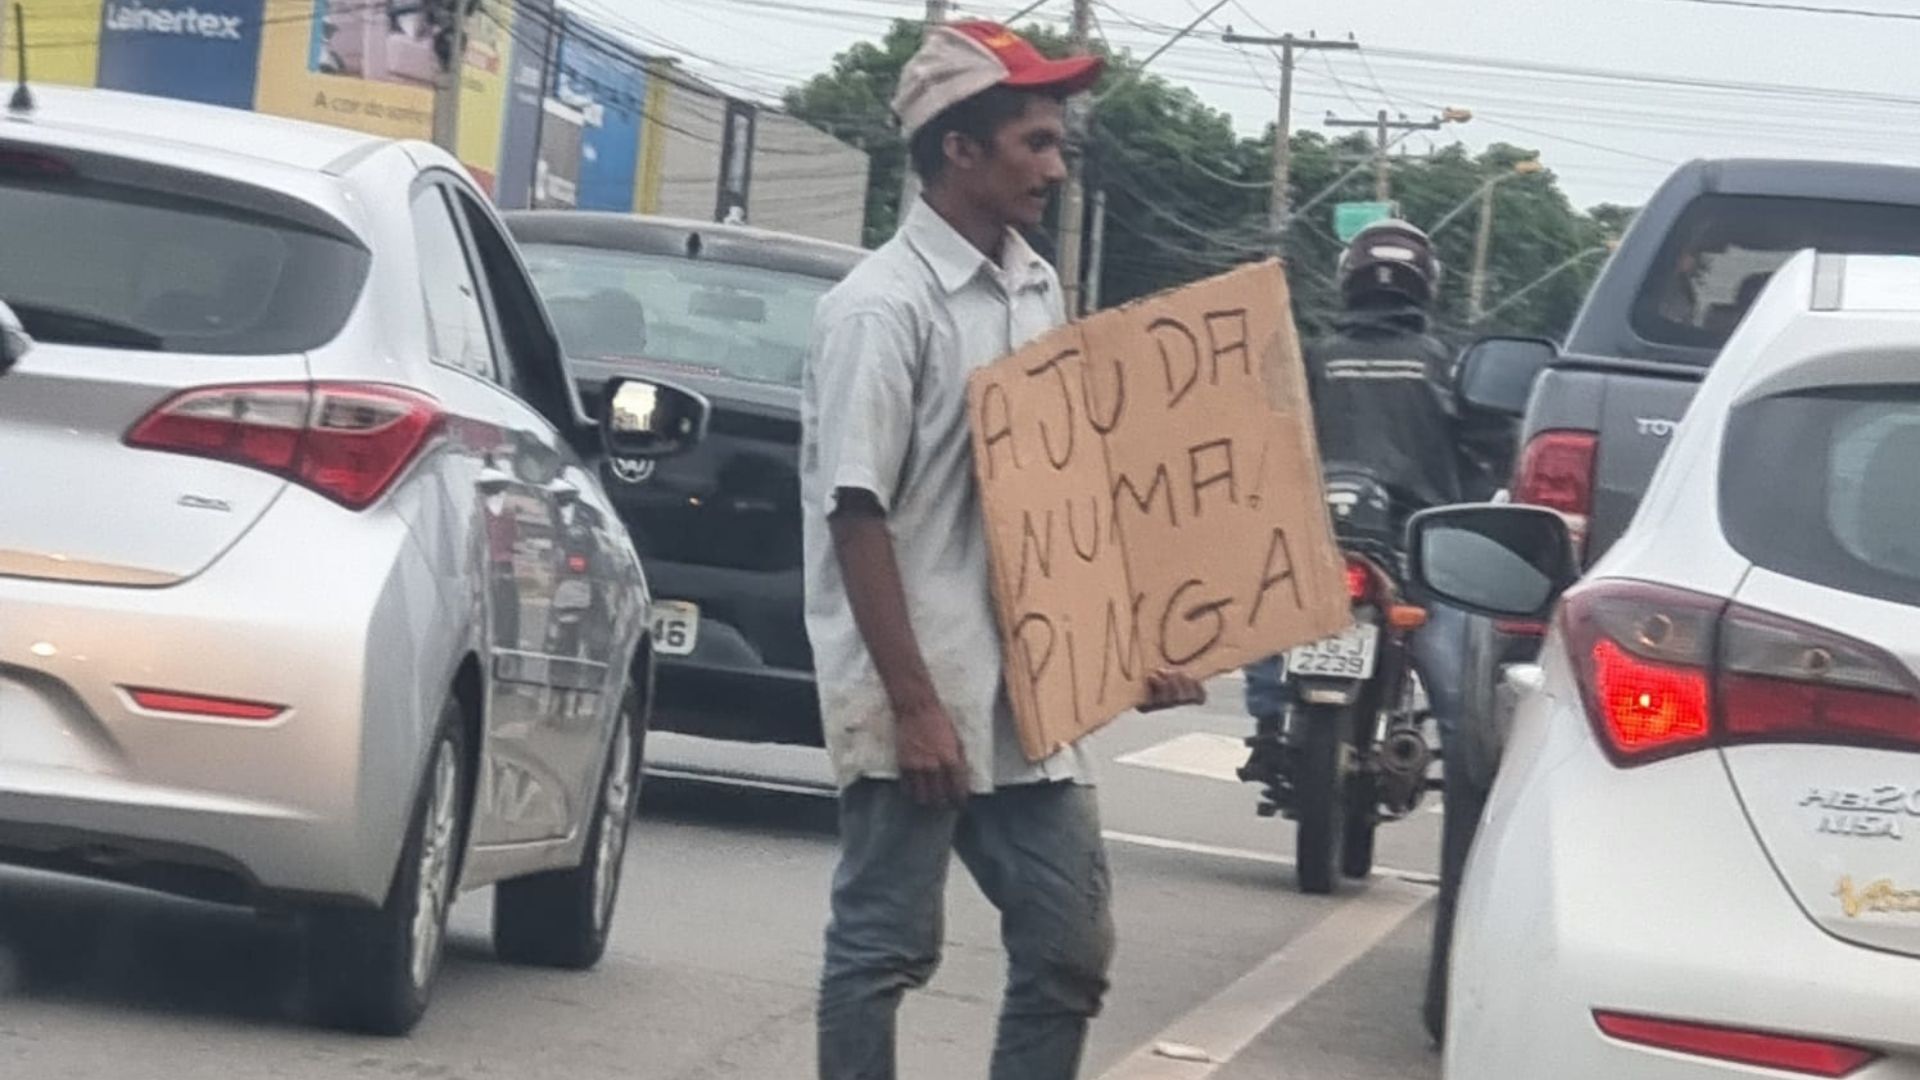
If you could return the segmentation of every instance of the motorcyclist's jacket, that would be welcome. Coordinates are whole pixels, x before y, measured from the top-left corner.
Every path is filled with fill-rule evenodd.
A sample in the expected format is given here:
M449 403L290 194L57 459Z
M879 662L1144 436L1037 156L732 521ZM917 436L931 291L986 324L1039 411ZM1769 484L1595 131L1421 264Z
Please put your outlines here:
M1408 510L1460 502L1463 498L1452 389L1453 352L1429 333L1426 313L1414 307L1353 309L1342 316L1334 333L1306 345L1305 360L1323 467L1330 475L1342 466L1364 470L1386 485Z

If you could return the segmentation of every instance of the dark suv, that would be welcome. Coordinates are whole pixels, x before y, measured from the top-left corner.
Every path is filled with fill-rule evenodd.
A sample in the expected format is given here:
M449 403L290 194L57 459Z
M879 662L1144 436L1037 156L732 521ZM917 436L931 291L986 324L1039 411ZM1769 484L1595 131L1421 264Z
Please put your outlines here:
M1662 454L1704 375L1776 268L1804 248L1839 254L1920 254L1920 169L1868 164L1778 160L1695 161L1678 169L1640 211L1586 301L1563 347L1530 339L1486 339L1469 349L1460 366L1460 391L1467 403L1523 418L1520 450L1511 488L1512 501L1548 506L1573 518L1590 565L1623 533ZM1536 656L1540 628L1472 620L1462 763L1481 784L1489 781L1507 730L1500 671L1506 665Z
M597 409L605 381L615 375L645 373L703 393L713 405L708 435L698 449L650 469L603 463L603 479L658 591L652 630L658 670L655 728L715 738L818 745L821 733L811 654L804 626L798 461L800 381L816 303L866 254L859 248L740 227L622 215L553 211L505 215L559 332L588 408Z

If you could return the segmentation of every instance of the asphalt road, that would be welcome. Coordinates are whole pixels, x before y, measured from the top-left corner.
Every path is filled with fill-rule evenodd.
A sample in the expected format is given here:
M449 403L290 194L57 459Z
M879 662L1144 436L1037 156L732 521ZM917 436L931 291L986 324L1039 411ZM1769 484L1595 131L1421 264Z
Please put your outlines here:
M834 851L832 801L807 789L825 779L818 755L656 739L651 756L668 773L742 773L781 791L654 776L635 838L612 953L594 973L566 974L501 966L492 960L485 893L458 905L449 958L433 1009L412 1038L388 1041L314 1030L301 1017L298 952L290 929L241 913L24 873L0 874L0 1076L28 1078L437 1078L749 1080L811 1076L812 998ZM1209 707L1168 716L1124 718L1097 739L1121 941L1107 1013L1096 1023L1084 1076L1091 1080L1436 1078L1439 1064L1418 1023L1440 817L1426 810L1380 834L1381 874L1332 898L1305 898L1292 888L1290 825L1254 816L1254 790L1226 779L1242 727L1237 684L1221 683ZM911 998L902 1016L902 1076L923 1080L983 1077L1002 971L994 913L960 871L950 891L947 959L930 989Z

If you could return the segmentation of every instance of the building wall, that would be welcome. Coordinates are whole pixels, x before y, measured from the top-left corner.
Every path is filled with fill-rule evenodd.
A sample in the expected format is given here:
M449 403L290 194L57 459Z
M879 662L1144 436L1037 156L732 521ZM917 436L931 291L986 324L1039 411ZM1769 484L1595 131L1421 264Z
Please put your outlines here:
M667 215L705 221L732 216L765 228L855 243L860 242L868 169L865 154L775 109L740 101L662 58L646 56L588 20L554 10L551 0L517 0L498 19L471 19L460 103L458 155L504 208L531 205ZM26 44L35 81L89 85L250 109L401 138L431 138L435 60L432 27L414 13L390 20L384 6L341 0L21 0L34 35ZM12 76L14 49L0 50L0 74Z
M721 165L726 101L683 71L671 68L658 74L655 81L669 84L661 92L665 107L656 109L654 118L661 128L654 136L660 158L643 166L643 171L657 174L657 188L652 206L642 205L644 211L666 216L711 221L716 205Z
M866 154L785 113L765 108L758 111L754 142L747 219L754 226L857 245L861 243L870 165Z

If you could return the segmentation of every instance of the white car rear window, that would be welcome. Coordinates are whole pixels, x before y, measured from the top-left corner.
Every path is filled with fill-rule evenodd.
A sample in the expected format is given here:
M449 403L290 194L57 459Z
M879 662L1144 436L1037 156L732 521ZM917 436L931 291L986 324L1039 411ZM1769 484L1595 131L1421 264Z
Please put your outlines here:
M1790 394L1763 399L1738 408L1731 419L1722 465L1722 516L1735 547L1760 566L1827 586L1920 606L1920 386L1869 386Z

